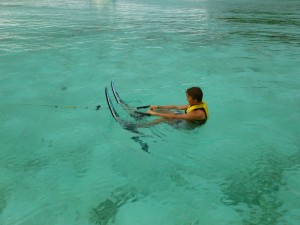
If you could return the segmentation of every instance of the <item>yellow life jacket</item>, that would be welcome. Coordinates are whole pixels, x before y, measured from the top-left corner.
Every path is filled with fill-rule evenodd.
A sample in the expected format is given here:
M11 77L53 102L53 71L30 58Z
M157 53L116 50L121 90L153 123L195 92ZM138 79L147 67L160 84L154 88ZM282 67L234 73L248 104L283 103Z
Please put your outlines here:
M208 112L208 108L206 103L207 102L203 101L199 104L195 105L188 105L188 108L186 109L186 113L188 113L194 110L199 109L203 109L206 115L206 120L207 120L209 116Z

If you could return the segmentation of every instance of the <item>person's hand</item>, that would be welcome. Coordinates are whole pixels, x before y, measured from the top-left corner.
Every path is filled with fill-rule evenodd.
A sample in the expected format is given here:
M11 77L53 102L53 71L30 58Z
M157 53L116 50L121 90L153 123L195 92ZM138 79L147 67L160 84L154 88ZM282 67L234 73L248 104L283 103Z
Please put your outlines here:
M150 106L150 110L154 110L158 108L158 106L152 105Z

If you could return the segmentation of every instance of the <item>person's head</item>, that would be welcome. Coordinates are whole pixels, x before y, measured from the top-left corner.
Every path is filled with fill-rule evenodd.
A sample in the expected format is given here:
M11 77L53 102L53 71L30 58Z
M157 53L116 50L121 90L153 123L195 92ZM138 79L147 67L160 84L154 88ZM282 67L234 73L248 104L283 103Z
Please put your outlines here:
M186 90L187 99L190 103L190 100L200 102L202 102L203 94L203 93L200 87L192 87Z

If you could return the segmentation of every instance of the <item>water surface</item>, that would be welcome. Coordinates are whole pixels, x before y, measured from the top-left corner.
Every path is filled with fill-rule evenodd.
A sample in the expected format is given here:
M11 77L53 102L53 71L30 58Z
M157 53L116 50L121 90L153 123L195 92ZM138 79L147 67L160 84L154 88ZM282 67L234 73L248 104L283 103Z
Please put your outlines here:
M0 95L1 99L0 112L1 141L0 156L0 224L7 225L99 224L142 225L154 224L179 225L195 224L280 225L297 225L300 219L299 201L300 159L299 115L300 109L299 81L300 19L298 1L200 1L110 0L14 1L3 0L0 4ZM121 96L129 104L135 106L149 104L185 104L185 90L191 86L201 86L210 111L210 120L203 126L194 130L175 129L165 124L139 130L140 135L122 128L111 116L104 97L104 89L112 79L115 83ZM115 101L116 109L124 120L133 121ZM149 154L142 150L141 143L147 143ZM97 112L94 107L100 104L102 108Z

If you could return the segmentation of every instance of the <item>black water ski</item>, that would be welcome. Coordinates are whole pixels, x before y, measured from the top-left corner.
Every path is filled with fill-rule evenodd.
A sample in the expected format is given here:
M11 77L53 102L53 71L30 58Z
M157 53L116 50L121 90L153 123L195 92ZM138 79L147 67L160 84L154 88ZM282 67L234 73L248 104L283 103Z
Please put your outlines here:
M115 88L113 81L111 81L111 88L113 92L115 98L118 104L123 105L121 106L127 108L128 107L121 99L118 93Z
M112 103L108 93L108 90L106 86L105 88L105 94L107 103L110 111L114 119L119 122L119 116L115 110Z
M135 124L122 120L119 116L115 109L109 96L108 90L106 86L105 88L105 94L108 106L112 116L123 128L132 132L136 134L143 135L143 134L137 131L137 127ZM148 148L148 144L143 142L144 141L140 140L139 136L135 136L131 138L136 142L139 143L144 151L149 153Z
M150 105L135 107L137 108L133 107L132 107L125 103L120 97L117 91L116 90L115 86L112 80L111 82L111 88L115 98L118 104L120 104L124 110L125 109L128 112L130 116L136 119L140 119L145 116L151 116L151 114L138 111L136 110L140 109L150 108Z

